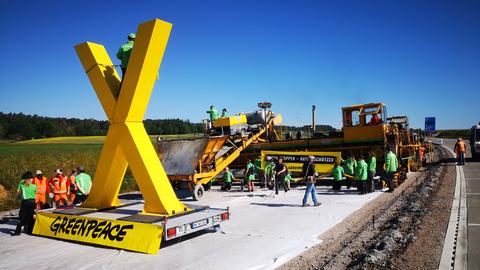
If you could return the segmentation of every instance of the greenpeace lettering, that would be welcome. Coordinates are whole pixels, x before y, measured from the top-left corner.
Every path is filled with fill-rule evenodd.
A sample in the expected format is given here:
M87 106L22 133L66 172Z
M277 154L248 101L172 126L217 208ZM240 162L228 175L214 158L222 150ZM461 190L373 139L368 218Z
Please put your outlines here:
M89 243L153 254L157 253L160 246L163 230L162 225L126 221L113 219L104 219L85 216L71 215L43 212L38 212L33 232L33 234L62 239Z
M117 224L112 226L112 221L106 221L106 220L99 222L96 220L91 220L80 218L73 218L57 216L51 224L50 229L54 234L61 233L69 235L76 235L84 237L99 238L108 239L112 241L123 241L123 240L127 233L127 230L134 230L134 224L122 225Z

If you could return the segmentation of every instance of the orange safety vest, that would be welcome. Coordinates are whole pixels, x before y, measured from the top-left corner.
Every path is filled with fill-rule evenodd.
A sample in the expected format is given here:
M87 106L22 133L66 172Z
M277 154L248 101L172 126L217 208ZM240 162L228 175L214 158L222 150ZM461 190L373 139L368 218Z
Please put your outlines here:
M463 141L459 141L461 142L458 142L458 151L461 152L466 152L466 150L465 143Z
M47 194L46 193L47 178L46 177L42 177L42 179L38 179L36 176L33 181L36 187L36 194L43 195Z
M67 189L66 184L67 180L66 177L58 176L60 177L54 177L59 179L59 181L54 181L54 193L57 194L63 194L67 192Z

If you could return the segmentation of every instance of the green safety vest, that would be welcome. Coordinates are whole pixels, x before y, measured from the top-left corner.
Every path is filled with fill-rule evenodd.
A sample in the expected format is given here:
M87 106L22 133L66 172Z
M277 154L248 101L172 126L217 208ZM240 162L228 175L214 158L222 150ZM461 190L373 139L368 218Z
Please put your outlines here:
M385 171L388 172L396 172L398 169L398 161L396 155L391 151L389 151L386 157L386 161L385 162L386 166Z
M207 111L207 114L208 112L210 116L210 120L213 121L217 119L218 117L218 110L217 112L216 108L214 108Z
M345 173L350 175L354 175L355 171L356 166L357 168L357 164L356 160L352 159L348 158L350 159L348 159L344 161L345 167L344 166Z
M366 162L364 160L360 160L358 163L358 166L356 167L355 174L355 179L358 180L364 181L367 180L368 176L367 169L368 171L368 166Z
M233 173L229 171L227 172L225 172L223 176L223 179L225 183L231 183L233 178Z
M121 60L121 67L125 69L127 66L129 59L130 55L134 45L134 41L128 41L128 42L121 46L118 51L116 56L117 56L118 59Z
M368 168L370 172L375 172L376 170L376 157L372 156L373 157L370 157L368 164Z
M18 188L20 191L22 200L24 200L35 199L36 195L36 185L32 183L31 184L27 186L24 182L24 180L20 181Z
M337 166L333 169L333 173L334 179L335 181L339 181L343 180L344 171L343 167L339 166Z
M255 166L250 162L249 164L248 162L246 169L248 173L249 169L251 172L252 173L247 174L247 179L245 180L250 181L251 181L255 180L254 169ZM251 167L251 171L250 169Z
M78 185L85 191L86 191L90 190L91 186L92 183L91 178L88 174L84 173L81 173L75 177L75 180L77 184ZM77 194L82 194L81 191L78 191Z
M273 162L269 162L266 166L266 174L269 178L271 176L272 172L273 171L275 167L275 163Z

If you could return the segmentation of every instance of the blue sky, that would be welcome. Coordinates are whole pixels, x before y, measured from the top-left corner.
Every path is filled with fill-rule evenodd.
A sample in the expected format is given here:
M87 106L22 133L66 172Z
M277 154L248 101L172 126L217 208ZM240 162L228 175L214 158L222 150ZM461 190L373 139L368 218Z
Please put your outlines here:
M1 1L0 22L3 40L0 44L2 55L0 65L0 111L52 116L105 119L105 115L73 48L77 44L88 41L104 44L112 58L120 45L125 42L128 32L135 32L138 24L156 18L173 23L173 28L154 91L146 114L146 118L182 118L197 122L207 117L206 110L212 104L220 109L226 107L231 113L253 111L258 101L271 101L275 112L283 113L285 124L300 125L309 124L311 105L316 104L318 122L336 127L341 127L340 107L365 102L386 102L389 115L409 115L412 126L423 127L425 116L437 116L437 129L467 128L480 120L480 1L127 1Z

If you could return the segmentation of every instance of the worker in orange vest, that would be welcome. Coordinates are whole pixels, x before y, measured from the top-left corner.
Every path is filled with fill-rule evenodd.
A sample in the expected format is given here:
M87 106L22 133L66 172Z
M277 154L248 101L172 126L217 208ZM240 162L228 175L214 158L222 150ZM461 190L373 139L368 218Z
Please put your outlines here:
M424 162L425 154L424 156L425 152L425 148L422 144L422 146L420 146L419 151L419 156L421 164L425 163Z
M454 147L454 151L456 152L457 156L457 165L465 165L465 160L466 146L462 139L463 138L458 138L457 142Z
M36 209L39 210L44 208L46 203L46 197L50 192L50 187L49 187L47 178L43 176L41 169L36 171L36 176L32 179L32 183L36 186L36 192L35 199Z
M75 199L77 190L78 190L75 178L78 174L78 170L75 168L74 168L68 178L67 183L67 187L69 187L68 192L69 204L72 205Z
M67 185L67 179L68 178L63 175L62 169L56 169L55 173L56 173L52 178L52 182L54 194L54 199L56 207L67 205L69 204L69 201L67 195L69 188Z

